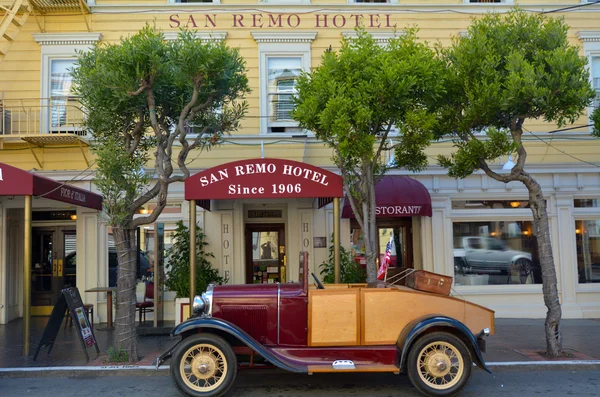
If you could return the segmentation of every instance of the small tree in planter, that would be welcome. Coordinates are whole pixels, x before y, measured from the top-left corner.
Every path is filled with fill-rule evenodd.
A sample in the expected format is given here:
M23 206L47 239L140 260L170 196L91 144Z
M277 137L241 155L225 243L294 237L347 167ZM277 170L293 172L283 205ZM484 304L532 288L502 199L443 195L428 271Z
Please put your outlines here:
M190 237L189 228L179 221L174 236L174 244L167 250L166 255L168 259L165 285L167 289L176 293L176 323L178 323L181 303L189 303L190 289ZM213 252L206 252L205 249L208 244L205 240L206 236L200 227L196 226L196 295L204 292L210 283L221 284L228 282L225 278L220 276L218 270L213 268L208 258L214 258Z

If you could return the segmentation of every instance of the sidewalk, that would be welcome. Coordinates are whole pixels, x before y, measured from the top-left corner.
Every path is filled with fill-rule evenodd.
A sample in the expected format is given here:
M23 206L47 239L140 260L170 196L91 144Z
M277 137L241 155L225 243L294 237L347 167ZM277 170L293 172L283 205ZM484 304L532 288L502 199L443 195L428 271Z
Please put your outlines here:
M569 356L554 360L548 360L538 353L545 351L544 319L496 319L496 335L487 338L487 351L483 357L492 368L506 366L536 366L544 363L551 365L548 361L571 362L565 365L587 366L592 363L600 368L600 319L562 320L563 346L565 351ZM114 331L101 331L96 328L94 332L102 355L98 359L94 349L87 349L91 360L87 364L75 327L68 327L59 331L55 344L49 356L46 347L42 349L36 361L32 358L35 352L47 321L47 317L33 317L32 322L30 357L22 358L22 320L16 320L6 325L0 325L0 377L8 375L8 371L20 368L34 369L44 367L53 367L57 369L69 367L84 367L94 369L104 366L115 366L104 361L108 348L114 344ZM149 369L154 359L178 340L166 336L138 336L139 362L127 368Z

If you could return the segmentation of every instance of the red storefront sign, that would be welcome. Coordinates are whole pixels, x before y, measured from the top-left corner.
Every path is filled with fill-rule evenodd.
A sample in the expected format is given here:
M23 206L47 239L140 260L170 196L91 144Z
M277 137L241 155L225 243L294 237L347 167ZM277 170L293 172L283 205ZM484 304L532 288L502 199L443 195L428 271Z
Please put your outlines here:
M256 159L244 160L223 164L192 175L185 182L185 200L235 199L250 198L256 199L279 198L306 198L329 197L343 197L343 184L341 176L318 167L292 160L262 158Z
M98 210L102 210L102 196L83 189L58 182L54 180L37 175L0 162L0 196L24 196L28 195L45 198Z

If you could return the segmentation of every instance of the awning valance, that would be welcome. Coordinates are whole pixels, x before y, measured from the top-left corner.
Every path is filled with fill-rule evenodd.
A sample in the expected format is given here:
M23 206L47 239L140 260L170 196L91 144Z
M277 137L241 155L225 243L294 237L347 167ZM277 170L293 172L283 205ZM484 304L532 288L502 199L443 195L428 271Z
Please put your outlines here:
M432 216L431 198L427 189L423 184L416 180L406 176L396 175L386 175L377 184L375 188L376 202L376 217L380 218L385 217L399 217L428 216ZM342 218L355 218L349 201L346 197L342 211Z
M0 196L32 196L45 198L97 210L102 210L102 196L89 191L56 181L0 162Z
M221 199L266 199L289 198L319 198L319 205L325 205L335 197L343 197L343 184L341 176L327 170L305 163L284 159L261 158L237 161L210 168L195 174L185 180L185 200L196 200L201 207L210 210L210 200Z

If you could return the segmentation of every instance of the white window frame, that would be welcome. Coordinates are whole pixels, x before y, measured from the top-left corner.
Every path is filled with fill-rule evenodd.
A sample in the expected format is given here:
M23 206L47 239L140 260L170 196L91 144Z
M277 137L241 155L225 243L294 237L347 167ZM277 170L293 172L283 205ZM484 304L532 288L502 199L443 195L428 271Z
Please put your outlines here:
M260 135L272 135L275 133L269 133L269 127L298 127L298 122L270 122L269 117L268 80L268 57L301 57L302 61L302 69L305 71L311 71L311 43L317 37L317 32L281 32L277 33L271 32L251 32L252 36L258 44L259 58L259 94L260 102L259 106L260 122ZM283 133L287 136L291 133Z
M33 38L41 47L40 107L41 105L40 124L40 131L43 133L49 133L51 129L50 112L44 109L49 109L50 88L51 80L51 62L54 60L64 60L75 59L77 55L75 51L86 51L103 37L101 33L40 33L38 34L32 34Z
M600 30L593 31L579 31L577 34L578 38L582 41L583 47L584 55L588 60L588 67L590 83L593 88L593 79L591 67L592 67L592 59L597 57L600 58ZM592 105L588 109L588 124L592 123L589 117L590 117L593 110ZM592 128L590 125L589 130L591 134Z
M199 6L204 5L221 4L221 0L212 0L212 2L203 2L185 3L181 3L177 0L167 0L167 3L170 4L182 4L183 6L187 6L194 5L192 6L201 5Z
M495 6L510 5L514 4L514 0L500 0L502 1L496 3L490 2L470 2L470 0L463 0L464 5L465 4L472 5L477 5L480 7L486 6L490 6L494 7Z
M388 0L384 3L378 3L362 2L358 2L355 0L347 0L347 4L353 4L361 6L362 5L369 5L388 4L398 4L398 0Z

